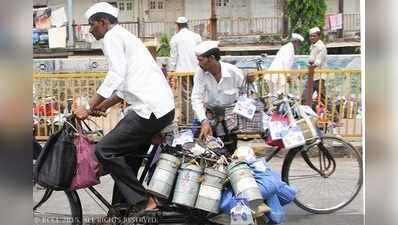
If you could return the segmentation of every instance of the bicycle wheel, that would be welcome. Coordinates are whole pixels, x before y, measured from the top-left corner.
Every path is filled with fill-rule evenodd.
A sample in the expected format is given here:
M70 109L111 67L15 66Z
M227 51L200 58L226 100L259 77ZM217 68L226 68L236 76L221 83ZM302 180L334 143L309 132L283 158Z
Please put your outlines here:
M309 212L317 214L325 214L334 212L344 207L352 201L358 194L362 186L363 179L362 158L360 153L349 143L340 138L328 136L324 136L320 143L312 146L307 149L303 148L290 150L285 159L282 170L282 179L290 185L297 188L298 192L294 201L299 207Z
M54 191L41 187L34 183L33 188L33 216L34 222L32 223L36 225L43 224L61 224L82 225L82 209L79 197L76 191ZM41 200L43 204L39 204Z

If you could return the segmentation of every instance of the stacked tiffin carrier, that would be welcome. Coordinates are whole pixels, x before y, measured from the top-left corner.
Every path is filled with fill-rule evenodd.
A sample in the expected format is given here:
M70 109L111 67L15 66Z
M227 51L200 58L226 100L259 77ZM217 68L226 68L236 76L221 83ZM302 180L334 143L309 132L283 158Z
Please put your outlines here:
M232 220L236 219L243 205L250 209L250 216L256 220L271 221L276 224L284 221L284 212L282 206L294 200L296 190L280 180L280 176L273 171L263 158L256 158L252 149L248 147L239 147L231 158L227 158L222 154L223 144L221 140L216 138L211 138L204 142L195 141L191 131L182 131L176 135L171 145L164 145L148 186L148 192L177 205L220 215L227 217L231 224Z

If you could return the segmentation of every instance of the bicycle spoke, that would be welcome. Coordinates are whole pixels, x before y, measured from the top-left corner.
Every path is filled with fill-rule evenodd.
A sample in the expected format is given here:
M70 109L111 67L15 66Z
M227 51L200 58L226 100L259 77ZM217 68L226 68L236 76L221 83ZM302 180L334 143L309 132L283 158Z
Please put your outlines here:
M330 213L343 207L353 200L358 193L361 187L362 176L361 157L352 146L346 143L342 139L327 136L323 140L321 144L315 145L305 150L305 153L299 151L290 153L290 159L288 177L284 176L289 184L298 188L298 192L295 201L299 207L314 213Z

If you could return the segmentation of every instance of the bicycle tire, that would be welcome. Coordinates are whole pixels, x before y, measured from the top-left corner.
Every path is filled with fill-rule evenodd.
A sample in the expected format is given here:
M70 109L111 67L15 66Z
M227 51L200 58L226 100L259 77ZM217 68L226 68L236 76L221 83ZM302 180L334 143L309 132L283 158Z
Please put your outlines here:
M61 224L63 224L80 225L84 224L83 223L83 217L82 208L79 196L77 192L75 191L65 191L63 192L68 200L69 205L66 207L70 209L70 215L61 214L48 212L44 213L38 213L35 215L37 209L41 210L40 209L40 205L41 206L51 198L52 191L47 189L46 188L46 193L51 192L44 201L40 204L41 205L37 204L33 208L34 225L35 224L48 224L48 221L52 221L57 220L55 221L61 220L63 219L68 221Z
M307 164L307 168L310 168L308 163L304 160L305 155L313 154L313 157L319 158L316 153L310 152L321 146L325 146L326 141L331 141L339 144L338 147L343 146L345 152L341 152L338 150L332 149L328 149L327 152L333 152L330 154L335 154L340 157L331 157L334 159L329 161L327 167L335 166L327 177L323 177L319 174L316 174L322 179L318 179L320 187L322 180L326 180L334 175L338 176L335 170L339 170L339 164L342 170L349 167L353 170L357 168L350 164L357 164L358 173L358 177L352 182L353 186L351 191L348 196L332 205L327 207L323 207L315 206L315 202L304 202L303 197L300 196L306 193L298 188L298 192L294 201L297 206L311 213L318 214L329 214L343 208L353 201L361 189L363 181L363 174L362 159L361 155L355 147L341 138L330 136L326 136L322 138L320 143L311 147L307 151L302 147L290 150L287 155L283 163L282 170L282 179L290 185L294 186L293 177L295 175L293 171L296 167L301 169L300 171L304 170L303 161ZM313 195L320 199L324 200L329 196L321 195L319 196ZM348 161L346 156L350 156L354 159L352 163L344 161ZM311 177L308 175L302 174L297 180L306 178L304 177ZM343 183L343 181L348 182L349 178L343 177L340 182ZM314 185L312 186L314 189L319 188ZM337 155L343 153L343 157ZM334 188L330 186L326 188ZM347 174L342 175L347 177ZM333 160L335 164L333 166ZM331 199L332 202L335 199Z

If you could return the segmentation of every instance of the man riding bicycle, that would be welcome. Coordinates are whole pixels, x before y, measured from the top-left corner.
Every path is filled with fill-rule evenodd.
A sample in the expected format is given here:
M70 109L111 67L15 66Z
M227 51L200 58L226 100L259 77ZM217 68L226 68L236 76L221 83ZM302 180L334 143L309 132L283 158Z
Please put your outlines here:
M90 7L85 13L90 25L90 33L98 40L103 39L103 51L109 65L108 71L103 82L93 97L86 106L79 106L74 111L78 119L84 120L90 115L98 115L98 111L104 112L110 107L124 100L129 106L126 115L95 147L96 154L103 167L104 171L109 172L115 182L112 205L128 202L129 207L133 206L134 212L150 210L157 207L155 201L147 195L145 189L137 179L136 175L141 164L141 159L129 160L131 156L145 154L148 149L152 135L153 136L172 122L174 118L174 100L172 92L161 70L140 39L118 24L117 18L119 10L106 2L100 2Z

